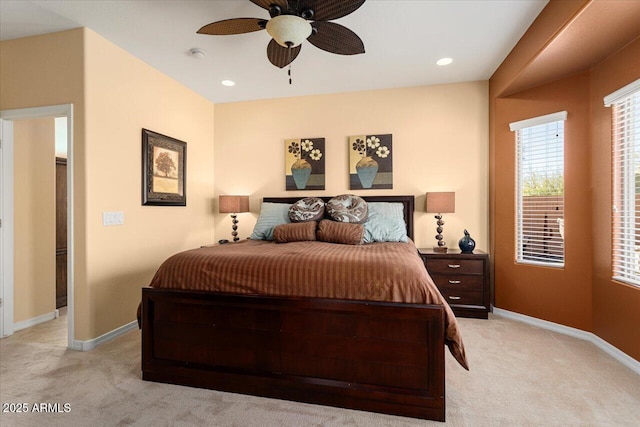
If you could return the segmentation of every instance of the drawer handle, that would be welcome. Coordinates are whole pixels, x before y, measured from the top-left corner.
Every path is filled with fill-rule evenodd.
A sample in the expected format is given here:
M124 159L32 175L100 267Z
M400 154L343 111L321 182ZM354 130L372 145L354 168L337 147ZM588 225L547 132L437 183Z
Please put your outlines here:
M449 296L449 299L454 300L459 300L462 298L459 296Z
M448 267L451 268L455 269L460 268L460 265L458 264L448 264Z
M459 280L449 280L448 282L451 284L459 284L462 282Z

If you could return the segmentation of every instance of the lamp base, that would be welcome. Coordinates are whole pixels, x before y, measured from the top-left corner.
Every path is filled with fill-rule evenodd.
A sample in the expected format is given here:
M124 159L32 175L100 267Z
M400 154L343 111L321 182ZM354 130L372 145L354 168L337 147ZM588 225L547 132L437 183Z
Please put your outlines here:
M232 230L233 242L235 243L239 241L238 233L237 231L238 227L237 225L238 223L237 214L233 213L235 214L231 214L232 222Z
M445 246L434 246L433 248L433 252L438 253L446 253L448 252L448 248Z

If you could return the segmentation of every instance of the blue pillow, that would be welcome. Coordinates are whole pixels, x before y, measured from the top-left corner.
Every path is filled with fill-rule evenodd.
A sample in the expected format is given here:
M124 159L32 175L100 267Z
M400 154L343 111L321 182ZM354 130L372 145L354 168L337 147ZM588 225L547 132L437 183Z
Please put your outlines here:
M284 203L277 203L263 202L261 208L261 212L251 235L249 239L258 240L273 240L273 232L275 227L282 224L290 223L289 214L289 210L292 205Z
M369 202L368 205L369 210L367 219L364 225L365 230L364 235L364 243L381 242L408 242L408 237L406 233L406 225L404 221L404 207L402 203Z

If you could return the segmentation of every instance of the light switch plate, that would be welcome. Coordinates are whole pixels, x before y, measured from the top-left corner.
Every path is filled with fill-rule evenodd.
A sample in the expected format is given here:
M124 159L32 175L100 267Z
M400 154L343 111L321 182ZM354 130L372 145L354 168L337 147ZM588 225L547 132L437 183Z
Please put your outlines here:
M124 211L113 211L111 212L103 212L103 226L121 225L125 224L124 223Z

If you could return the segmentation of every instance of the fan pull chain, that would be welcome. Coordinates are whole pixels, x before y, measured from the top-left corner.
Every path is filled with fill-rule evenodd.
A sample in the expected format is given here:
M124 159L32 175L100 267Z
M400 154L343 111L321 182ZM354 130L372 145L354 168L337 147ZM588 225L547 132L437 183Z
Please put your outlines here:
M287 42L287 52L288 70L288 74L289 82L290 86L292 84L291 71L291 61L292 63L291 54L291 50L292 44L291 42Z

